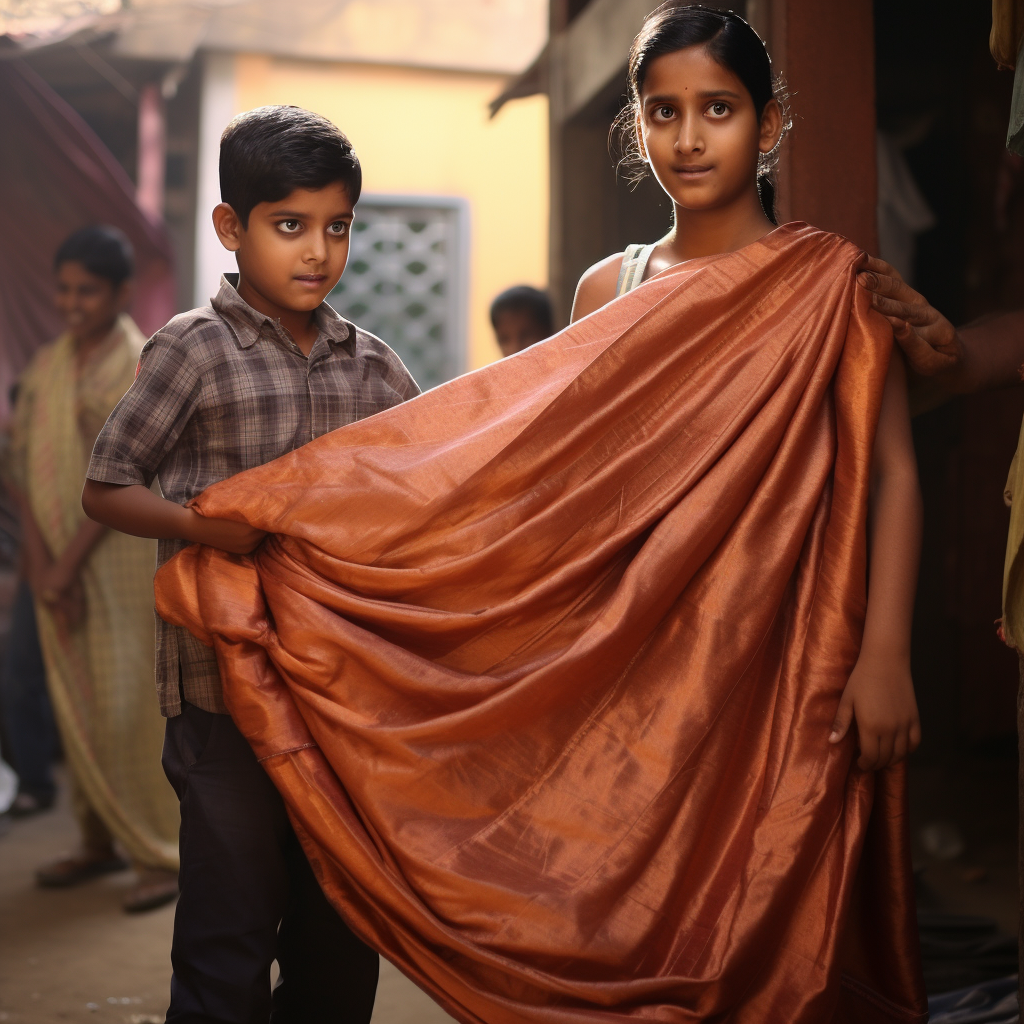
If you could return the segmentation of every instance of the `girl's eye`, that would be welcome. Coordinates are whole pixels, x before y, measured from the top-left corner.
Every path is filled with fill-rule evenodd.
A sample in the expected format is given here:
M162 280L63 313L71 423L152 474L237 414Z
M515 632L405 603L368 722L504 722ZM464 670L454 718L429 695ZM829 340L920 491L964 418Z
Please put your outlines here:
M286 233L294 233L298 231L301 226L299 221L292 219L290 219L279 223L279 228Z
M729 108L727 104L723 102L716 102L711 105L710 111L714 116L719 117L725 116L728 112Z
M671 106L665 105L657 107L656 114L659 118L666 119L670 119L674 114L674 110Z
M329 228L330 233L338 237L342 237L346 234L347 228L347 223L339 221L331 224Z

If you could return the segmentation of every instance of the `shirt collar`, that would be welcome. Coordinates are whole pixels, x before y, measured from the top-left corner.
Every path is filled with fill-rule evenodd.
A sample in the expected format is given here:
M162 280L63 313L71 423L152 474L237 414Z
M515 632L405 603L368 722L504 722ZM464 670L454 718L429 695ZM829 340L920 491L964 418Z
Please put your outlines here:
M241 348L247 349L257 341L264 327L269 326L271 330L285 334L280 322L254 309L237 293L238 273L222 274L218 294L211 300L214 310L231 321L235 329L236 340ZM355 354L355 327L344 319L327 303L323 301L313 313L318 328L332 346L341 346L351 355Z

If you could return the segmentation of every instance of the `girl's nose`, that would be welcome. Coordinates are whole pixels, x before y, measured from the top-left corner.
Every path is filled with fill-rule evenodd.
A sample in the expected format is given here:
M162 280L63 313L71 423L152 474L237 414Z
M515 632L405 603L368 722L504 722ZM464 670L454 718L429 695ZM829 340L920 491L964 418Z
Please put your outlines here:
M677 151L685 153L700 151L703 145L699 130L700 126L699 120L688 115L684 115L680 120L679 132L675 145Z

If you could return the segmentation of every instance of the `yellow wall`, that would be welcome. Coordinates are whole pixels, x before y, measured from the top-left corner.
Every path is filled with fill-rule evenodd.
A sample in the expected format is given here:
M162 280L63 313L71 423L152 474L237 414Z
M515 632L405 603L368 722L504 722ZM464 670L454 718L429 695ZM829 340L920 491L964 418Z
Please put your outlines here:
M236 59L235 84L236 113L270 103L294 103L332 119L350 138L362 164L365 192L462 197L469 202L471 241L469 256L468 368L476 368L499 357L488 317L489 302L499 291L513 284L547 285L548 170L546 97L535 97L507 104L493 120L488 120L487 104L507 81L500 76L366 65L319 63L240 54Z

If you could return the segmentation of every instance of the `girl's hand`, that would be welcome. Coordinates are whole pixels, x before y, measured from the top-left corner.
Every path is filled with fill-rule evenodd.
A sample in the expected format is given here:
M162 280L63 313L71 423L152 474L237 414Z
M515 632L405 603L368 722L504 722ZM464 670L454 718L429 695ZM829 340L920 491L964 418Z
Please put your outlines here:
M830 743L839 743L847 733L852 722L856 720L860 754L857 764L863 771L876 770L897 763L918 747L921 739L919 716L909 666L905 660L877 655L863 649L843 693L829 739Z

